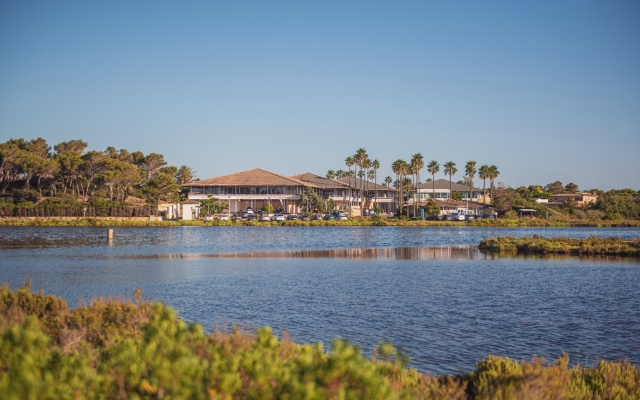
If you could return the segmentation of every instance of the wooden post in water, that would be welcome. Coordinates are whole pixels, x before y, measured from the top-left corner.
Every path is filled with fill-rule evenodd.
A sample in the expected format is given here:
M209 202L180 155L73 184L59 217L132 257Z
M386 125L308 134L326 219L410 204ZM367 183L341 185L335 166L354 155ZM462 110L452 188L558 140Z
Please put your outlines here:
M107 233L108 239L109 240L113 240L113 229L108 229L108 235Z

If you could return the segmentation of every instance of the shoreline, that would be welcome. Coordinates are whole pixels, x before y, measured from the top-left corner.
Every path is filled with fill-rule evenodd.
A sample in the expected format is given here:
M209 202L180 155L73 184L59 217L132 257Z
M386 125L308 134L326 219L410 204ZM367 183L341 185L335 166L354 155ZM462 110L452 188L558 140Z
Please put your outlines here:
M246 221L206 221L194 220L188 221L176 220L172 221L152 220L148 218L138 217L131 218L117 217L86 218L70 217L41 217L23 218L10 217L0 220L0 227L34 226L39 227L49 226L56 227L72 226L123 227L163 227L186 226L254 226L275 227L304 226L319 227L323 226L340 227L355 227L359 226L370 227L376 226L417 227L479 227L514 228L537 227L576 228L582 227L593 228L635 228L640 227L640 220L606 221L555 221L519 219L515 220L499 219L495 220L451 221L423 221L396 219L357 219L345 221L274 221L268 222Z

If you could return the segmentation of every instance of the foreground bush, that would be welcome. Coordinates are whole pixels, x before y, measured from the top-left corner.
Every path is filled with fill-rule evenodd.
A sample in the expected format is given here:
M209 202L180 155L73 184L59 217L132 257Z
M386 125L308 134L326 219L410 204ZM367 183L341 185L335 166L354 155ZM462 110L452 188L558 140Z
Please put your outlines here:
M479 249L486 252L495 253L505 253L512 252L527 254L562 254L585 255L596 255L619 256L640 257L640 239L627 240L618 238L601 238L592 236L588 238L569 238L563 237L547 238L535 235L534 236L518 238L509 236L504 236L493 238L483 239L479 245Z
M331 351L326 353L320 345L296 345L284 336L281 341L267 328L260 329L254 334L239 332L204 334L201 326L182 322L169 307L144 301L137 292L133 301L103 299L69 310L63 299L32 292L28 285L14 292L4 286L0 291L0 397L8 399L119 399L123 398L140 399L241 399L403 399L576 398L640 398L640 371L626 362L618 363L601 362L593 368L567 367L568 357L563 357L552 365L544 365L541 360L519 363L506 358L491 357L478 363L476 370L464 375L435 377L404 368L405 358L389 344L382 344L375 352L372 360L365 358L357 347L340 340L333 341Z

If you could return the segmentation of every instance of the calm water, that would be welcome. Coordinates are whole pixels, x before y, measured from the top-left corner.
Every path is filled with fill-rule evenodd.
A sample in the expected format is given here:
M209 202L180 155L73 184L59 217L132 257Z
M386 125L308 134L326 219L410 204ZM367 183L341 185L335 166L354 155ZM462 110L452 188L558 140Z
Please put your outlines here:
M390 340L410 354L412 366L438 373L472 369L476 360L495 354L529 360L533 354L553 358L567 351L575 362L592 362L599 358L628 360L640 366L640 262L609 259L561 257L487 257L473 248L482 238L500 235L640 237L640 229L539 228L525 229L434 228L227 227L116 228L114 242L107 243L105 228L0 228L0 280L15 288L31 278L34 288L65 297L71 303L101 295L131 296L135 288L143 288L145 296L173 305L185 319L202 323L207 329L229 323L253 327L269 325L279 331L286 328L296 342L328 342L336 336L344 337L368 350L381 341Z

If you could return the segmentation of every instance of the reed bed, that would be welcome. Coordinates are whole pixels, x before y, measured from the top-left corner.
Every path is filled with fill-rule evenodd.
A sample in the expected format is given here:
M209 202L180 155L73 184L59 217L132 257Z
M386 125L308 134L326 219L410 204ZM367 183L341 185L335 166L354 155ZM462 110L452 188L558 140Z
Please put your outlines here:
M381 344L370 358L365 357L359 348L342 340L334 340L328 352L319 344L294 344L284 332L278 339L268 327L251 332L234 329L228 332L216 331L208 335L199 324L186 324L168 306L143 300L140 292L136 292L133 299L98 299L70 310L64 299L31 291L28 284L14 292L5 285L0 291L0 392L5 399L124 399L184 399L557 399L640 399L640 369L627 362L600 362L592 366L568 366L569 358L565 355L551 364L536 358L529 362L519 362L503 357L491 356L478 362L475 370L455 376L426 374L406 367L407 358L388 343Z
M557 254L580 255L621 256L632 257L640 257L640 238L628 240L614 237L608 238L601 238L593 236L586 238L578 238L556 237L548 238L535 235L526 237L518 238L510 236L502 236L482 240L479 245L479 250L489 253L510 253L533 254Z

